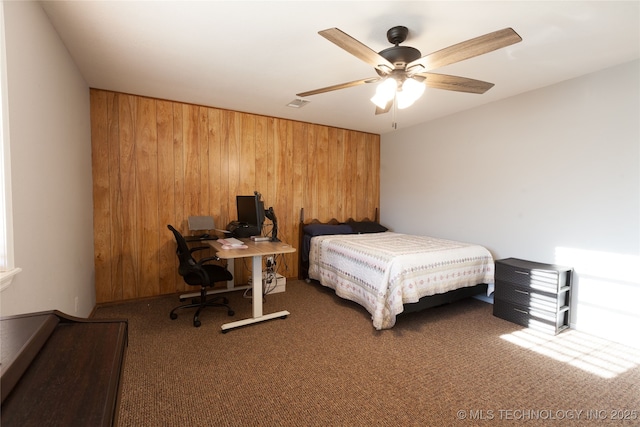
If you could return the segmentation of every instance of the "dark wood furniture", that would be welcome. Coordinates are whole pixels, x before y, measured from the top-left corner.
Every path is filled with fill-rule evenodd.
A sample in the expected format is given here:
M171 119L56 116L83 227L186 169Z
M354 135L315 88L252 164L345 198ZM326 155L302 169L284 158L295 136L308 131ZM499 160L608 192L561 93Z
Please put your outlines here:
M83 319L68 316L58 311L43 312L0 318L0 326L2 343L1 362L1 425L5 427L18 426L114 426L117 422L119 394L127 343L127 321Z
M540 263L514 258L509 258L495 261L495 288L493 314L498 317L525 326L556 334L569 327L571 290L573 272L572 268Z

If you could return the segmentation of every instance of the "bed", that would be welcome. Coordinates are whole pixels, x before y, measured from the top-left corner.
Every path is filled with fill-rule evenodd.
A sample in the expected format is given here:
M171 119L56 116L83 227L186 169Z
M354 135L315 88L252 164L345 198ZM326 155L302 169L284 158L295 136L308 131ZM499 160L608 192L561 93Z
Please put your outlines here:
M335 219L326 224L315 221L305 224L301 213L300 234L300 277L308 281L314 280L327 287L334 289L338 296L359 303L371 314L374 327L378 330L391 328L395 325L397 315L433 307L478 294L489 295L493 290L494 259L487 249L479 245L425 236L419 236L393 232L376 222L369 220L340 222Z

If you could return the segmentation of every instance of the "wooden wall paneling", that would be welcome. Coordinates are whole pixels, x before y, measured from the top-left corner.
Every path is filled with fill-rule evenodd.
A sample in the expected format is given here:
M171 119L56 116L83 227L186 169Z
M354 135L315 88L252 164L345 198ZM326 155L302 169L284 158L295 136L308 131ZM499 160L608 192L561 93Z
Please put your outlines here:
M258 183L256 173L256 154L255 131L255 116L243 113L238 113L239 122L238 125L238 144L240 148L239 155L239 186L241 195L253 195L258 187Z
M136 192L137 205L136 210L136 228L138 232L140 264L140 284L137 297L144 297L160 294L159 279L159 263L158 259L159 247L159 201L158 148L156 102L152 99L138 97L137 101L136 138L135 144L136 174L137 179Z
M319 213L319 218L329 219L336 215L330 202L330 198L331 188L325 186L330 185L331 181L330 176L329 146L328 135L328 128L324 126L315 125L316 131L316 155L317 157L315 166L317 169L316 196L317 206L316 208ZM324 192L325 187L328 190ZM323 191L320 191L321 187Z
M355 178L355 193L356 219L360 219L367 216L367 200L366 177L368 170L366 147L363 134L354 134L354 141L356 148L356 162L355 169L356 173Z
M265 163L266 167L262 175L258 174L259 190L262 194L265 210L272 206L277 214L282 209L279 203L278 196L281 189L281 184L279 176L279 166L281 162L280 149L282 143L281 132L282 122L280 119L266 118L264 136L262 140L265 144L263 148L256 153L256 158ZM270 235L273 225L270 219L265 218L265 222L263 228L263 234ZM257 165L258 170L262 169ZM280 220L278 215L278 222Z
M96 302L102 302L111 300L111 260L110 221L111 216L110 197L109 165L108 115L107 97L106 93L91 90L90 95L90 105L92 145L92 152L93 202L94 248L96 293Z
M229 220L226 216L226 204L223 204L223 199L226 203L226 197L223 191L221 166L222 160L220 131L219 133L220 109L209 108L207 111L208 115L208 124L209 156L208 160L210 185L209 183L209 200L208 215L213 216L216 228L224 229Z
M183 124L184 182L184 207L183 216L177 219L180 223L178 228L181 232L186 233L186 220L189 215L193 215L200 211L200 187L201 165L200 161L199 126L199 106L187 105L183 109Z
M107 109L109 164L110 200L110 225L109 229L111 246L110 251L111 280L108 284L111 297L108 301L124 299L124 241L123 230L124 226L123 209L121 166L120 139L120 95L109 92L107 96Z
M277 216L279 208L281 210L285 208L280 204L279 196L282 189L283 171L281 171L281 167L283 159L282 147L286 147L286 138L284 134L287 130L286 122L281 119L271 119L268 134L269 167L267 176L269 193L265 202L266 208L273 206ZM283 211L280 215L284 215ZM290 186L290 183L285 184Z
M290 205L294 203L294 191L291 180L293 165L293 123L289 120L282 120L278 122L282 130L279 133L279 146L274 154L275 162L275 169L274 178L277 190L273 198L274 202L273 205L278 221L278 235L280 239L296 246L297 232L294 232L296 221L292 218L297 218L290 214L291 210ZM291 277L294 272L293 267L297 265L297 257L293 254L287 254L279 258L281 265L279 271L286 277Z
M329 146L327 150L327 161L328 169L325 182L326 204L333 213L336 218L342 218L342 205L340 201L339 182L340 176L342 175L344 166L340 164L340 157L339 149L341 148L338 140L339 130L336 128L327 128L327 139Z
M380 185L379 178L379 172L375 174L368 173L369 185L371 192L369 198L370 202L369 211L372 213L368 214L370 218L379 220ZM380 151L379 136L371 134L367 134L366 136L368 143L368 149L372 156L370 170L372 171L380 171ZM377 213L378 218L375 218Z
M271 142L269 139L269 122L267 117L261 116L256 116L254 122L254 128L253 132L254 136L255 154L255 189L261 193L265 204L265 208L268 208L273 201L273 197L276 191L273 178L273 152L271 148Z
M115 301L190 289L176 273L175 241L165 226L170 223L183 232L188 231L186 218L192 214L212 214L219 229L235 218L235 195L261 191L267 208L273 206L279 221L279 236L296 247L300 208L305 208L305 219L323 219L372 216L379 202L379 136L307 123L127 95L91 89L91 107L95 218L96 298L98 302ZM288 270L280 272L289 277L297 277L297 253L283 258ZM248 278L246 263L236 263L236 277L241 283Z
M123 299L137 298L137 290L140 285L140 269L136 236L137 232L135 228L136 222L136 199L135 140L136 98L130 95L121 94L118 98L119 102L119 133L120 155L120 192L122 200L121 211L122 255L123 287Z
M220 179L219 183L220 195L220 228L224 229L228 223L232 220L229 196L229 182L230 170L229 165L228 128L228 111L215 109L213 116L216 121L210 124L215 130L216 136L216 140L219 146L220 160L219 164L220 172Z
M292 196L289 208L289 213L291 220L290 226L294 227L290 236L288 242L294 245L299 252L299 246L298 223L300 219L300 210L305 209L305 215L309 215L305 204L305 198L308 188L308 175L309 161L307 137L308 123L294 122L292 125L292 174L291 178ZM297 257L290 267L292 272L290 277L298 277L298 266Z
M347 181L352 172L348 167L347 158L347 131L343 129L337 129L336 131L337 135L335 140L336 144L336 190L337 196L336 200L337 208L336 210L340 216L340 218L349 218L349 212L347 208L346 200L348 196L345 186L345 181Z
M344 207L343 205L344 218L355 217L355 186L354 177L357 172L355 160L357 152L354 140L355 131L345 131L344 139L345 173L343 176L342 187L343 201Z
M200 171L198 188L199 192L199 202L198 209L188 215L210 215L210 188L211 182L209 164L210 149L209 140L208 107L198 107L198 123L199 167Z
M363 176L363 186L364 184L363 192L365 196L366 203L364 209L363 216L372 219L372 211L374 210L370 209L372 202L373 191L370 180L369 173L365 173ZM362 135L363 144L362 151L364 159L365 166L368 170L373 167L373 157L370 146L369 141L366 134Z
M317 197L319 182L317 164L318 166L317 141L317 126L310 123L307 127L307 137L308 155L307 184L304 202L305 211L308 211L309 218L317 218L322 220L317 204Z
M235 196L242 191L241 186L240 170L241 158L241 152L238 113L227 111L226 130L225 138L228 151L228 185L227 194L229 210L228 214L231 219L236 219L235 200Z
M184 137L184 121L185 116L188 112L187 106L179 103L172 103L173 125L173 176L174 204L172 207L174 214L171 225L179 230L183 229L185 214L185 160ZM178 262L176 257L175 265L176 271L174 278L174 290L177 292L182 291L186 291L188 287L179 275L177 269ZM165 234L173 246L175 252L175 242L173 237L168 229Z
M293 194L290 209L291 218L297 223L299 221L300 209L305 209L306 216L305 196L308 186L308 170L309 160L307 138L307 123L295 122L292 125L292 139L293 143L292 162L292 180ZM297 236L295 236L296 241L297 243Z
M174 188L175 176L174 159L173 106L171 102L163 101L158 101L156 110L157 118L158 168L158 228L157 232L159 243L158 263L159 267L159 293L164 294L176 292L177 259L175 253L176 245L167 228L169 224L175 224L175 195Z

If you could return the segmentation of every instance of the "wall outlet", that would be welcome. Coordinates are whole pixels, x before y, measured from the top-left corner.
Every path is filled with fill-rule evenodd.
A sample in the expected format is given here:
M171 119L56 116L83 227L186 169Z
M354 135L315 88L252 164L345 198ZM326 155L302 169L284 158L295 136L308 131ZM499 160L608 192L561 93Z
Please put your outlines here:
M272 256L270 256L266 258L266 266L268 267L272 267L274 264L274 257Z

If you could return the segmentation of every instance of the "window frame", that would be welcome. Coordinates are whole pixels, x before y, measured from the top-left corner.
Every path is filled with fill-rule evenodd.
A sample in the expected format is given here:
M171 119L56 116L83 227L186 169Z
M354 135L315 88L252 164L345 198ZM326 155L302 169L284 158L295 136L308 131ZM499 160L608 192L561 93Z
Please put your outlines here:
M17 274L22 270L14 266L13 226L11 180L11 166L9 130L8 87L7 81L4 8L4 0L0 4L0 246L0 292L8 288Z

